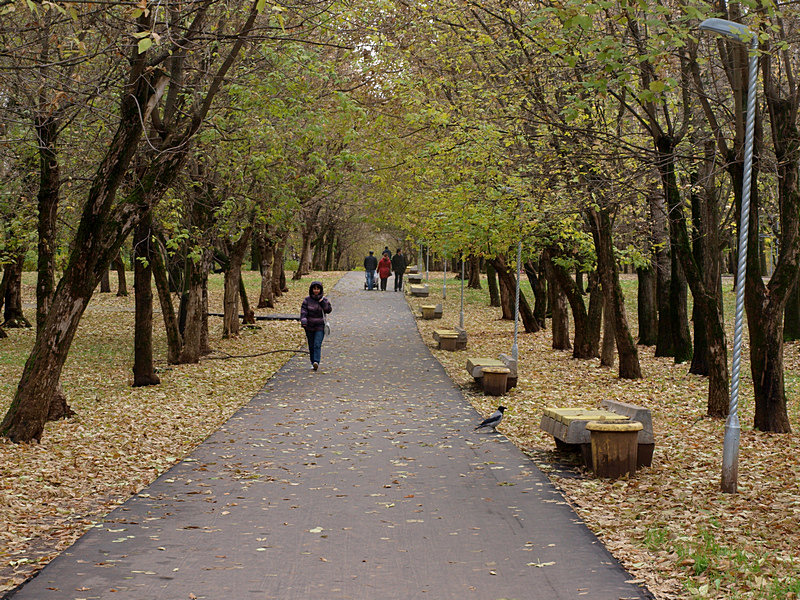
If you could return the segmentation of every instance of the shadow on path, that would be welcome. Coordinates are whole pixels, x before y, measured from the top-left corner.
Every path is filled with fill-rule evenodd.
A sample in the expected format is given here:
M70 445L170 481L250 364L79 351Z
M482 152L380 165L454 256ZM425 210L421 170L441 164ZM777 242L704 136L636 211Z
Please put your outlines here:
M333 333L325 340L320 371L311 371L307 355L295 355L251 401L185 459L91 530L12 596L13 600L84 599L168 600L189 599L364 600L409 599L586 599L609 600L650 598L615 561L530 460L499 434L472 432L479 419L423 343L401 293L363 291L363 273L347 273L331 295Z

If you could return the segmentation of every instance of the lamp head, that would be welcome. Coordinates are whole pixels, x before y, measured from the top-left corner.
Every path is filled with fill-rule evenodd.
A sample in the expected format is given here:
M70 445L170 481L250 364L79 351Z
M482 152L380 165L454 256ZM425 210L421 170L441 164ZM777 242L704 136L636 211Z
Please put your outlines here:
M750 43L756 39L753 31L745 25L728 20L717 18L710 18L703 21L699 26L702 31L709 31L730 38L743 43Z

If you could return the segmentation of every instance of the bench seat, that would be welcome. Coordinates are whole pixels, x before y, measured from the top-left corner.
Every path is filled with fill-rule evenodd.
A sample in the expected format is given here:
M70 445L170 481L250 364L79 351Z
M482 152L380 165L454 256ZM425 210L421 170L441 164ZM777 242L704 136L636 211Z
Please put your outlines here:
M412 285L408 287L412 296L419 297L428 297L429 293L429 289L428 285Z

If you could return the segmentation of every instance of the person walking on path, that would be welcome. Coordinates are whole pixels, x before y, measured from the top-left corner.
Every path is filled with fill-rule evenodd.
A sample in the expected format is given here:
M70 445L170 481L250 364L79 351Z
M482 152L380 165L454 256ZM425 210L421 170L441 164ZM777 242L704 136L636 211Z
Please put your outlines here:
M395 274L394 285L394 292L402 291L403 276L407 265L406 264L405 257L399 247L391 260L392 268Z
M321 358L321 347L325 333L325 314L331 313L332 309L331 303L323 294L323 284L319 281L313 281L309 288L309 296L304 299L301 306L300 319L301 326L305 329L309 348L310 360L314 371L318 369Z
M380 280L380 287L381 291L386 291L387 287L387 281L392 271L392 265L391 261L387 255L384 253L378 264L378 273Z
M366 272L367 284L369 290L372 290L375 284L375 272L377 268L378 264L378 259L374 256L374 252L370 250L368 256L364 260L364 267Z

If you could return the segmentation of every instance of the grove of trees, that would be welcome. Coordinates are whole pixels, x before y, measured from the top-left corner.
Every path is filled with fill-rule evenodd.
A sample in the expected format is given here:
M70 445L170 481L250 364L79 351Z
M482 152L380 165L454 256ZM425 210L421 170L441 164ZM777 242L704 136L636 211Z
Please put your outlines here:
M747 262L746 305L756 430L790 432L783 369L784 339L800 339L799 252L798 16L796 6L768 2L723 3L448 1L276 2L200 0L106 4L10 1L0 4L0 89L2 144L0 216L3 328L36 326L37 336L0 433L18 443L40 439L46 422L72 413L58 380L83 312L111 266L135 270L136 313L135 385L156 385L152 353L153 291L160 304L172 363L195 362L209 350L206 283L212 268L225 270L224 335L234 337L253 306L274 306L284 287L287 252L297 254L296 278L316 269L348 268L381 228L416 250L421 242L441 257L468 262L472 286L483 264L505 317L513 311L517 242L523 241L523 267L535 297L520 299L525 332L552 326L554 348L570 349L575 360L617 361L620 378L643 378L637 344L709 378L707 413L715 418L727 415L729 379L721 278L734 254L743 172L744 118L747 90L747 45L699 33L698 22L712 15L746 23L760 40L756 154ZM629 326L618 278L623 266L638 274L638 333ZM26 319L20 298L21 275L27 263L37 274L35 318ZM257 296L242 285L241 271L248 257L263 279ZM762 263L765 238L775 240L774 270L767 274Z

